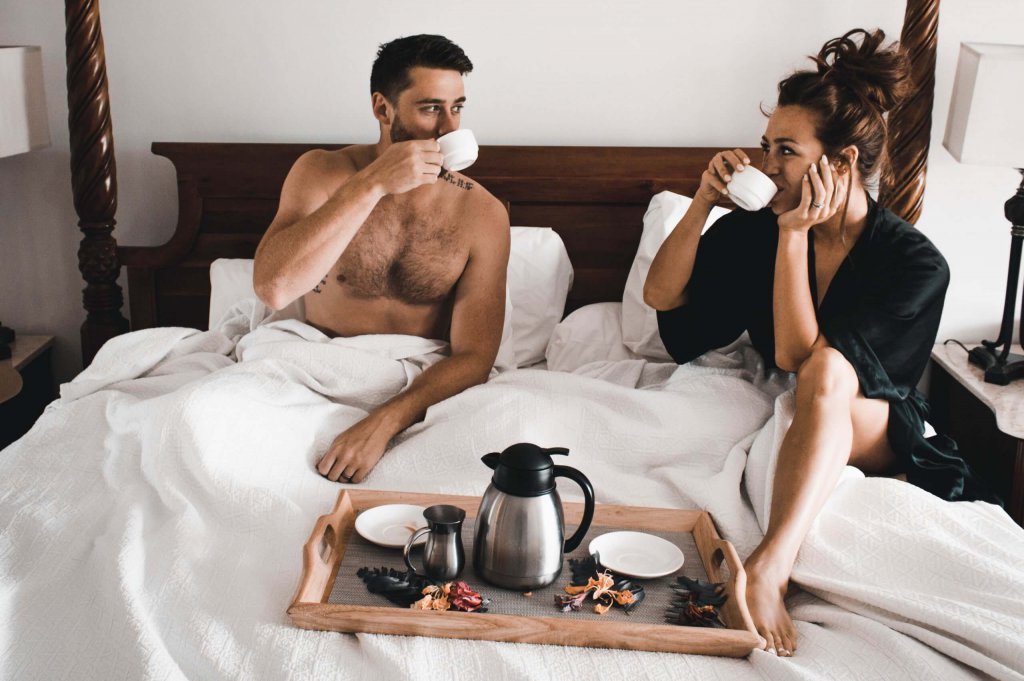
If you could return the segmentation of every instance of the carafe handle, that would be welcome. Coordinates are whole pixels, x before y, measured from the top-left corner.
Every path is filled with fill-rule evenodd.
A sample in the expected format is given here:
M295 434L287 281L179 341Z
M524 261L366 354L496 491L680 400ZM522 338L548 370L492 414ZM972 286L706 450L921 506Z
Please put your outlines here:
M420 576L424 576L424 574L416 570L416 569L412 563L410 556L411 551L419 537L430 532L431 528L429 526L418 529L411 535L407 541L403 551L403 557L406 565L413 574Z
M590 527L593 517L595 504L593 487L584 474L575 468L564 466L554 466L554 477L565 477L571 479L579 485L584 493L585 505L583 517L575 533L564 543L563 552L567 553L576 549L582 541Z

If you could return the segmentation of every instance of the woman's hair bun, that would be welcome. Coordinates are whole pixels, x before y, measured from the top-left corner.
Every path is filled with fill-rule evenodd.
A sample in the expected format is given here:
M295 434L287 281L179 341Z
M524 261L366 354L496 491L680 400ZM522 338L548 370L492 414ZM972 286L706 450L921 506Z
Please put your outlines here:
M863 29L854 29L842 36L828 41L813 59L823 80L834 79L883 112L890 111L906 98L912 89L909 60L896 43L883 49L884 33L880 28L870 32Z

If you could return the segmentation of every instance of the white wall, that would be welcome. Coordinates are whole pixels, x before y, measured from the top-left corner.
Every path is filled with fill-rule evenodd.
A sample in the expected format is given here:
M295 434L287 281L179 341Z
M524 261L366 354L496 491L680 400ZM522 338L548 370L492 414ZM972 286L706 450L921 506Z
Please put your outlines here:
M856 26L881 27L895 39L902 24L903 4L894 0L685 2L678 0L523 0L505 3L458 1L441 3L241 0L154 2L105 0L102 5L119 183L118 241L127 245L153 245L168 240L176 220L174 175L170 163L148 152L152 141L374 141L377 129L369 111L368 76L377 45L399 36L424 32L444 33L464 48L477 67L466 83L469 103L463 120L485 144L519 144L756 146L765 124L758 104L772 104L776 83L826 40ZM40 44L43 48L53 146L48 150L0 160L0 320L22 332L57 335L57 376L66 380L80 368L78 329L84 317L76 255L78 234L71 200L65 79L63 7L58 3L4 2L0 6L0 44ZM994 337L1001 313L1009 239L1001 204L1013 193L1019 178L1012 169L960 166L941 146L959 41L1022 42L1024 3L1009 0L945 0L941 16L932 150L924 214L918 224L945 253L954 273L939 339L952 336L968 341Z

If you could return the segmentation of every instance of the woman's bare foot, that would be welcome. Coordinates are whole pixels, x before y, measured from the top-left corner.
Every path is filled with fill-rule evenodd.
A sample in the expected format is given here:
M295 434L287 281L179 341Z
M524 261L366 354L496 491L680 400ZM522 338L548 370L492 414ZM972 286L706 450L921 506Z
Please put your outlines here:
M795 627L785 608L784 598L788 584L788 573L755 551L748 559L744 567L746 574L746 598L749 611L756 630L766 641L765 649L781 656L790 656L795 652L797 644L797 636Z

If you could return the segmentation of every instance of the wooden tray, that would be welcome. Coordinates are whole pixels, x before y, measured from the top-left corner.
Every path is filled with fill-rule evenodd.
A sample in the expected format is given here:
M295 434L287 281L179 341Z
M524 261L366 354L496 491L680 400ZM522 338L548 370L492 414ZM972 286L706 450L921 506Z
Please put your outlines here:
M707 578L714 582L725 581L728 599L721 612L726 629L638 623L599 618L580 620L562 616L552 607L552 616L522 616L491 613L440 612L406 609L384 602L379 607L328 602L359 512L383 504L400 503L426 506L443 503L461 506L470 518L475 517L479 504L479 497L359 490L341 490L334 512L319 518L303 552L303 572L288 613L294 625L307 629L553 644L744 657L756 646L758 640L745 601L745 574L734 547L719 536L709 514L703 511L650 508L600 504L596 506L591 529L609 528L692 533ZM564 502L566 527L573 527L582 516L583 504ZM485 583L471 585L486 594L494 588ZM727 567L727 575L722 573L723 560Z

